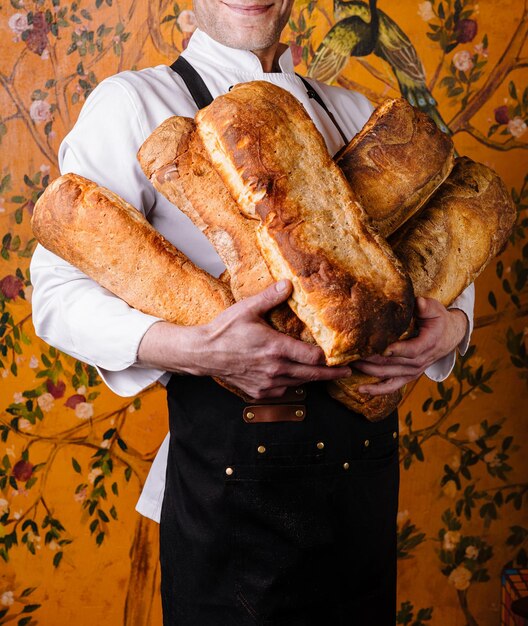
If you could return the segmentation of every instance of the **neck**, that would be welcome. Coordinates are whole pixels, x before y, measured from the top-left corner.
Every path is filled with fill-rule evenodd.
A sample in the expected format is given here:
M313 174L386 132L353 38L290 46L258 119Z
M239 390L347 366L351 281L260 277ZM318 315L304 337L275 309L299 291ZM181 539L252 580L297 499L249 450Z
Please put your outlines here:
M287 47L286 45L278 42L267 48L259 50L251 50L259 59L262 66L263 72L267 73L274 72L281 72L278 60Z

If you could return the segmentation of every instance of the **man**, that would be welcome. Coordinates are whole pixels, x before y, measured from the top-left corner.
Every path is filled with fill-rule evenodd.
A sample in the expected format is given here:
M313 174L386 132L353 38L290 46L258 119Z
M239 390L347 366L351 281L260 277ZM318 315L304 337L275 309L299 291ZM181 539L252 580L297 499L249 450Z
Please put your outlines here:
M158 520L161 508L160 541L164 626L269 624L294 626L350 624L392 626L395 621L395 549L398 473L396 412L383 422L371 423L329 398L323 382L348 375L349 367L326 368L321 350L276 332L264 320L265 313L289 297L292 285L284 280L226 310L208 325L184 328L135 311L69 265L39 246L32 261L34 320L37 334L64 351L96 367L107 384L119 395L133 395L158 379L167 386L171 437L165 441L142 497L141 510ZM156 193L139 168L134 155L145 138L166 118L175 114L193 117L197 107L181 77L165 65L136 72L124 72L103 81L87 100L76 125L62 143L59 154L61 172L75 171L113 190L145 214L154 227L195 262L216 276L225 268L211 245L186 217ZM294 73L291 53L278 40L291 12L292 0L195 0L194 7L199 27L182 56L195 68L214 98L239 81L267 80L290 91L303 103L333 154L344 144L335 123ZM466 349L471 328L473 296L472 287L448 310L434 300L418 300L419 337L390 346L387 355L365 359L357 367L382 378L382 382L364 389L374 394L392 391L425 372L437 381L447 376L454 361L454 349ZM280 401L291 387L306 396L302 421L249 422L246 403L211 380L217 376L263 402ZM360 130L370 115L371 105L359 94L312 82L348 138Z

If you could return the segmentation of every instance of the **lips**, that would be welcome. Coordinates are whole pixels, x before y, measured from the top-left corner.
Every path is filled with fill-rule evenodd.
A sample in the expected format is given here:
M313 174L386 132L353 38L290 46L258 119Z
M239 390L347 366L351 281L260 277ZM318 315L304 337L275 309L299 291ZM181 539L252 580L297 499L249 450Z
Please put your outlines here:
M247 5L239 4L223 3L231 10L241 15L252 16L260 15L265 13L273 5Z

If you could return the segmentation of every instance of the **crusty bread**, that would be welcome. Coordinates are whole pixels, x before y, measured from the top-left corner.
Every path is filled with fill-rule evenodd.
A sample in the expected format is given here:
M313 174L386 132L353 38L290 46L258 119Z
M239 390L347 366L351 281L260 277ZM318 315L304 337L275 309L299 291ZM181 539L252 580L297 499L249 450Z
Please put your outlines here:
M69 173L55 179L46 189L36 204L32 219L33 232L42 245L78 268L88 276L135 308L143 312L178 324L189 325L207 323L234 302L228 286L196 266L151 226L141 213L114 193L81 176Z
M452 174L430 200L424 210L395 233L390 240L392 247L413 281L416 295L436 299L448 307L467 286L471 284L506 244L515 221L516 211L505 184L493 170L466 157L457 158Z
M400 98L387 100L375 109L365 126L335 158L336 162L343 171L359 203L381 235L387 237L422 207L431 195L450 173L454 162L454 147L451 138L440 130L428 115L409 104L407 100Z
M345 363L366 355L383 351L388 343L397 339L409 324L413 305L412 288L385 241L363 223L364 214L357 204L345 178L328 153L322 137L300 103L288 92L268 82L257 81L238 85L196 115L198 131L211 160L238 205L248 217L260 218L262 222L258 229L259 246L274 278L289 278L295 287L289 304L306 325L325 354L328 365Z
M174 116L164 121L145 141L138 152L138 159L145 174L160 193L187 215L212 243L227 268L231 290L236 301L254 295L271 284L274 280L257 246L256 237L257 222L243 216L228 191L222 180L210 162L195 128L194 119ZM275 308L270 314L270 321L275 328L292 336L311 340L304 325L286 304Z
M433 196L422 211L411 219L389 240L405 269L411 277L416 295L439 300L445 306L449 306L467 286L472 283L507 243L516 217L515 207L503 182L493 170L466 157L457 158L454 169L449 177ZM353 377L328 384L329 393L352 409L362 413L372 420L383 418L395 409L401 400L399 393L375 397L357 392L358 386L372 382L373 378L356 371Z

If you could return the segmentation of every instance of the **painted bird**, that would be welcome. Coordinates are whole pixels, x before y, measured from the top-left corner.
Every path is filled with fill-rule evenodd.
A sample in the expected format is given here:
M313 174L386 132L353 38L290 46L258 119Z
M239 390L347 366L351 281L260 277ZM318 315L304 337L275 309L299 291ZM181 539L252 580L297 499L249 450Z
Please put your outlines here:
M443 132L450 133L437 108L437 103L426 85L424 68L412 43L398 25L385 13L376 7L376 0L369 0L368 4L359 0L334 0L334 16L338 20L322 41L313 58L308 69L308 76L326 82L334 81L346 65L350 56L365 56L372 53L388 62L398 82L402 95L413 105L428 113Z

